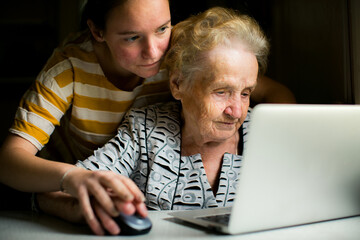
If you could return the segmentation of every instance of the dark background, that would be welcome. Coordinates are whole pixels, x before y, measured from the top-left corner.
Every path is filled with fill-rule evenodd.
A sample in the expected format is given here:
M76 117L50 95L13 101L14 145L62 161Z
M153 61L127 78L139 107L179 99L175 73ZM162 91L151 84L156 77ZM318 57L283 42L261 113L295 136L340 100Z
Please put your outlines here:
M294 93L299 103L319 103L324 104L355 103L357 98L356 89L359 79L359 58L355 53L359 48L359 34L356 30L359 26L360 5L354 0L170 0L173 25L189 16L213 6L222 6L237 9L254 17L262 27L270 40L271 50L267 75L289 87ZM0 85L2 92L0 96L0 107L3 112L0 122L0 144L2 143L12 122L19 101L22 95L35 78L56 46L71 32L77 31L80 20L80 10L83 0L20 0L16 1L0 1L0 26L1 32L0 45ZM21 201L22 195L1 186L0 208L5 209L14 208L28 208L28 202Z

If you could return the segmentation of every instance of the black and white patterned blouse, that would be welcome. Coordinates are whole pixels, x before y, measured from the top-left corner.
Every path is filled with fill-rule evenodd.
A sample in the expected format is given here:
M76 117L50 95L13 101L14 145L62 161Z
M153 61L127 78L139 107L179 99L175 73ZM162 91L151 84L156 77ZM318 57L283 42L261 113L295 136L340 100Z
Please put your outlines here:
M180 116L181 106L177 101L163 104L158 104L139 109L133 109L128 112L118 130L117 135L101 148L95 151L94 155L83 161L78 161L77 165L91 170L109 170L130 177L137 185L145 195L147 208L157 210L180 210L229 206L233 203L242 156L225 153L223 159L219 184L217 193L215 197L207 178L200 154L189 156L181 156L181 120ZM240 151L242 148L247 130L249 119L249 113L240 130Z

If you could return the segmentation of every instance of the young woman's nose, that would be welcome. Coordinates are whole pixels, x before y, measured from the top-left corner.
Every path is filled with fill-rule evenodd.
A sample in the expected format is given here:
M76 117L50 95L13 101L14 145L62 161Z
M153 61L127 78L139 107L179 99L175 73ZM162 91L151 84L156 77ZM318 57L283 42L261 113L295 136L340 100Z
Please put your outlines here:
M148 59L157 59L158 49L158 45L155 39L152 39L151 37L149 38L144 39L144 41L142 53L143 58Z

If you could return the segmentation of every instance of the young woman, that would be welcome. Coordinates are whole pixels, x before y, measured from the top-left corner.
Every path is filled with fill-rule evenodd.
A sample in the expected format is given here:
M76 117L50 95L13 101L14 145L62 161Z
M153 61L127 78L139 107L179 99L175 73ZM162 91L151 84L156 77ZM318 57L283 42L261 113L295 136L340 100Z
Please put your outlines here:
M68 40L62 47L55 50L32 86L25 94L17 111L14 123L0 151L0 182L21 191L32 192L59 191L64 174L70 169L77 160L85 158L115 135L118 126L124 114L133 103L149 104L153 98L157 100L169 92L167 74L159 71L162 59L168 47L171 30L171 20L168 0L88 0L83 13L89 28ZM128 192L124 199L143 199L142 193L135 188L134 192ZM108 203L108 211L115 216L118 212L108 198L98 200ZM93 189L87 189L91 195Z
M38 76L34 84L25 94L17 111L14 123L1 151L0 181L10 186L23 191L56 191L60 189L59 182L63 175L72 165L43 159L56 160L73 164L79 159L84 159L113 136L124 114L137 99L144 101L144 97L168 91L168 80L166 74L159 72L161 61L168 47L171 30L171 20L168 0L89 0L86 5L84 15L87 20L88 29L66 43L63 47L56 49Z

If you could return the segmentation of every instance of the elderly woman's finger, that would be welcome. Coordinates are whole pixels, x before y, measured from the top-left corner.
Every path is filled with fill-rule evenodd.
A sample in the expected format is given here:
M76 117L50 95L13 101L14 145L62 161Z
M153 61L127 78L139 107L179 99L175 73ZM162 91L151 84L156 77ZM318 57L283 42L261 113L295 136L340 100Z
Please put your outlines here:
M136 211L139 215L143 217L147 217L148 215L148 210L144 202L141 202L135 205Z
M87 185L87 188L90 194L94 196L94 197L107 212L109 214L113 216L114 217L118 215L119 213L116 208L108 193L108 191L99 183L97 179L91 180L93 179L90 179Z
M90 201L90 198L87 192L87 189L83 188L80 188L79 191L79 202L81 210L87 223L92 230L96 235L104 235L104 232L100 224L96 218L93 211Z
M119 234L120 230L119 226L117 224L111 216L103 209L99 203L96 200L91 202L94 208L95 212L103 227L104 228L112 235L116 235Z
M112 198L117 209L121 212L127 215L131 215L135 213L136 211L136 207L133 202L125 202L121 200L116 197L115 197L113 198Z
M131 215L136 213L143 217L147 217L148 213L147 207L146 206L144 202L124 202L119 199L115 197L112 197L113 201L119 211L127 215Z

